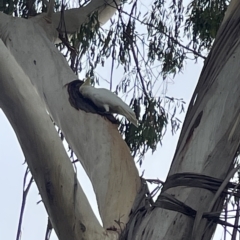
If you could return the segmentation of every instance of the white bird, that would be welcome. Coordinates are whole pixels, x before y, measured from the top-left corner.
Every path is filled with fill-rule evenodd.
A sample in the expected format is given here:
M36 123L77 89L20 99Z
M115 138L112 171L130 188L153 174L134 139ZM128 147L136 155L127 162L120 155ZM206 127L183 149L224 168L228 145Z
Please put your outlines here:
M100 88L94 88L92 85L91 87L90 78L87 78L84 83L80 86L79 90L83 97L90 99L97 107L104 108L106 112L115 113L125 116L129 121L137 127L137 121L136 116L133 110L115 94L109 90L108 89Z

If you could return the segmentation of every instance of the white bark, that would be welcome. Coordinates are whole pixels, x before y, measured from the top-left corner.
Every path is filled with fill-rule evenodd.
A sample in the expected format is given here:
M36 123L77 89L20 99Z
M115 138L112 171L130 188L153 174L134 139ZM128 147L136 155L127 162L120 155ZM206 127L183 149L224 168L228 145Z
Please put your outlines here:
M54 30L56 22L53 15L53 24L48 23L42 18L35 20L16 19L0 13L0 37L17 62L19 66L30 80L34 87L29 87L28 91L35 89L41 99L45 104L50 114L55 122L62 130L66 139L83 165L93 185L96 195L100 213L105 228L113 226L120 227L114 222L119 219L123 223L127 222L129 213L133 202L140 186L140 182L136 168L127 146L121 137L116 127L102 117L95 114L86 113L82 111L77 111L69 105L67 89L64 85L77 78L71 70L64 58L50 41L54 41L56 36ZM68 176L74 177L71 165L63 169L65 170ZM77 214L83 214L81 211L82 207L79 199L75 200L79 203L79 208ZM71 32L79 29L80 25L72 28ZM4 74L2 81L6 81L7 74ZM32 151L31 146L24 151ZM28 100L33 102L34 95ZM71 29L71 18L68 27ZM0 65L0 73L4 67ZM20 122L16 127L21 128ZM79 18L79 24L83 21ZM30 82L24 83L29 86ZM90 237L85 239L96 239ZM15 114L12 118L17 117ZM32 161L31 157L28 161Z
M85 7L69 9L64 11L64 26L62 23L62 27L61 32L69 34L73 34L79 31L81 25L89 20L88 18L91 13L98 11L98 20L101 25L105 24L111 17L115 13L117 8L120 4L122 0L96 0L92 1L87 5ZM53 42L59 42L57 29L59 28L59 24L61 20L61 12L56 12L51 15L51 19L49 19L49 14L45 13L39 15L29 20L33 21L39 24L45 29L47 37Z
M88 18L89 14L95 12L93 11L98 11L98 15L99 19L98 19L101 25L105 24L112 16L116 11L117 6L120 4L121 0L97 0L99 1L94 0L96 1L91 1L89 4L84 7L80 8L76 8L67 10L64 12L64 16L66 27L67 34L68 33L74 33L78 31L82 23L83 24ZM53 14L53 19L52 17L53 25L56 29L57 28L59 24L61 12L56 12L58 13ZM65 33L65 29L61 29L64 31Z
M112 232L107 232L101 227L94 214L84 193L75 176L72 165L66 153L62 144L41 100L27 76L20 67L5 45L0 38L0 64L1 68L0 75L0 105L14 129L27 161L36 182L42 198L51 220L59 239L117 239L116 233Z

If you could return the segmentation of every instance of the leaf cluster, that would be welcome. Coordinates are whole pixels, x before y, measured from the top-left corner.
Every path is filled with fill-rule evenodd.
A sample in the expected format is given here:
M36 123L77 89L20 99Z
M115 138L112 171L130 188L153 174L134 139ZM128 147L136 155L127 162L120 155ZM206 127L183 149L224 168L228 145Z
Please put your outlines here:
M210 50L213 42L215 38L220 25L223 19L226 9L229 4L229 0L194 0L188 5L186 13L187 17L185 23L184 32L189 40L190 40L189 44L191 44L194 50L200 52L205 49Z
M157 0L147 7L139 1L133 0L117 8L117 12L106 28L101 28L98 19L98 13L94 12L89 15L89 21L82 25L79 32L69 39L66 33L63 37L63 42L57 46L66 58L74 72L78 74L84 71L87 76L95 76L96 82L101 83L101 76L99 69L107 67L110 73L108 79L111 91L115 86L115 93L127 96L131 99L130 104L133 108L139 121L139 128L134 127L122 119L120 130L133 155L141 159L150 148L153 152L162 140L165 131L170 123L173 133L181 126L176 114L184 110L184 101L169 97L163 90L163 86L167 85L168 80L183 70L186 60L191 59L205 58L206 54L210 49L228 4L229 0L192 0L185 10L184 0ZM40 0L2 0L1 11L15 16L26 17L46 11L46 3ZM65 6L62 2L56 2L55 9L59 11L72 7L69 5ZM116 76L115 72L121 70L122 76L119 82L113 80ZM80 0L79 6L86 3Z

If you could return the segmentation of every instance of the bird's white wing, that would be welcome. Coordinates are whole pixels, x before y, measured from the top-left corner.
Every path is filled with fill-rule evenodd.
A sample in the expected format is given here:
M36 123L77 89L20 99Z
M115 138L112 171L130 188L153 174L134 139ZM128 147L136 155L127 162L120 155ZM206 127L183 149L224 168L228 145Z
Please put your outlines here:
M91 86L86 86L81 89L81 92L83 96L89 99L91 99L94 104L99 107L103 107L103 104L108 104L110 100L111 101L108 95L110 93L103 91L99 91L99 89L97 89ZM104 90L103 88L102 90Z
M120 114L124 116L135 125L137 126L137 120L135 114L132 109L115 94L112 92L106 89L102 88L95 88L89 85L81 87L80 91L84 97L85 97L92 100L95 105L102 108L102 107L106 109L105 106L108 106L110 112Z
M117 95L106 89L102 88L95 88L91 86L84 86L81 90L82 95L87 98L91 99L94 103L96 105L102 107L103 104L106 104L112 106L126 105L128 108L128 105L123 102Z
M106 104L109 106L110 110L110 112L120 114L124 116L131 122L136 126L137 126L137 121L136 116L133 110L120 98L115 94L110 91L109 90L100 88L101 89L97 89L98 95L96 98L99 98L101 103L99 104Z

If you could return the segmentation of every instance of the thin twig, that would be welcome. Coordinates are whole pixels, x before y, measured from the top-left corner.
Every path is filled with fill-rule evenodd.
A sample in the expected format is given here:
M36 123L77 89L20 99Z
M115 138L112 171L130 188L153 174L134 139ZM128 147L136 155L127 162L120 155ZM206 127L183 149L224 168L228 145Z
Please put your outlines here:
M227 221L228 208L228 204L226 204L225 211L224 220ZM223 239L226 240L227 230L227 226L226 225L222 228L224 228L224 235Z
M136 8L137 1L135 1L131 10L131 13L129 15L130 18L129 19L128 25L126 31L124 31L125 36L128 38L132 52L134 60L137 70L137 72L139 76L141 83L143 91L145 95L148 100L149 101L150 101L149 96L146 90L143 77L141 73L141 70L139 64L137 55L135 51L134 44L134 42L136 47L136 43L132 40L134 39L130 36L131 30L131 18L133 17L133 13L135 6ZM128 26L129 28L130 34L128 31Z
M238 197L235 203L237 205L236 214L235 218L234 225L237 226L239 222L239 199ZM236 228L234 228L232 234L232 238L230 239L234 240L238 238L235 237L237 237L237 233L238 229Z
M33 181L33 177L31 175L31 179L30 179L28 184L25 190L24 189L26 185L26 182L27 176L29 172L29 168L27 167L24 177L23 186L23 192L21 208L19 220L17 233L16 240L20 240L21 234L21 230L23 215L25 207L27 195L30 189L31 185Z
M143 91L147 99L150 100L148 94L146 90L144 81L143 77L141 73L141 70L138 63L138 59L133 45L133 42L130 43L130 44L132 51L133 56L135 64L136 64L137 71L140 79Z
M45 236L45 240L49 240L51 235L52 229L53 229L49 216L48 218L48 222Z
M112 61L111 70L110 85L110 91L112 91L112 87L113 75L114 66L115 58L115 45L116 47L115 43L113 46L112 55ZM116 41L116 37L114 37L113 41L115 42Z
M150 183L159 184L164 184L165 182L161 180L157 179L146 179L144 180Z
M147 26L151 27L160 32L164 35L170 39L175 43L181 47L189 51L190 51L197 56L203 58L204 60L207 58L194 50L182 44L177 40L173 37L168 34L152 24L148 23L146 23L138 18L130 15L130 14L122 9L121 8L121 12L125 14L142 24L146 26ZM118 9L119 11L120 13L120 9Z

